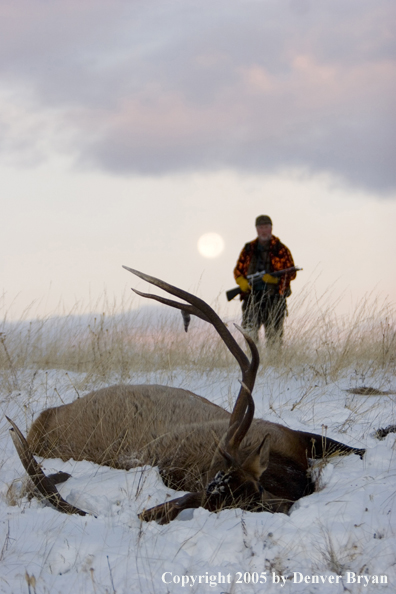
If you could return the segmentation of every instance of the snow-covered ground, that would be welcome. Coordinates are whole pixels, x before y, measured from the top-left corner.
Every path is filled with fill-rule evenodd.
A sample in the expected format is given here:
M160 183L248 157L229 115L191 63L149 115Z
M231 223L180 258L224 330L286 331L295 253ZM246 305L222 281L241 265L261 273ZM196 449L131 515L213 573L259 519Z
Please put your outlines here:
M356 456L334 458L323 468L317 468L319 490L295 504L290 514L250 513L235 509L214 514L202 509L184 511L174 522L164 526L139 521L138 512L179 494L164 487L156 468L139 468L128 471L116 470L86 462L43 460L46 473L64 470L73 476L58 488L65 499L92 513L85 517L63 515L34 498L24 496L25 474L10 437L4 414L12 418L25 433L35 415L46 407L72 401L76 396L75 387L82 377L61 370L35 373L27 369L18 376L19 390L0 392L1 419L0 428L0 592L124 594L139 592L149 593L198 592L230 593L289 592L336 594L343 592L396 592L396 477L395 433L380 441L374 435L375 430L395 422L395 396L362 396L349 394L345 389L358 385L360 380L352 369L335 384L311 373L283 376L270 369L258 377L255 390L256 416L283 423L289 427L328 435L350 445L368 448L363 461ZM229 409L238 388L237 373L216 372L200 375L173 370L170 384L190 389ZM366 385L383 386L383 377L363 378ZM146 377L142 375L132 377L133 383L145 383Z

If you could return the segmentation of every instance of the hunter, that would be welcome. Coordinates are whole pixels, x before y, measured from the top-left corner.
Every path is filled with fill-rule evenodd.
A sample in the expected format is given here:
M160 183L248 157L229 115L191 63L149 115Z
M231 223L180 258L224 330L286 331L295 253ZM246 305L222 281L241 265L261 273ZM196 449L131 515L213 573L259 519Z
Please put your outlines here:
M260 327L264 325L267 344L271 346L282 344L284 319L287 314L286 298L291 294L290 283L296 276L296 272L292 271L278 277L272 276L270 272L276 272L295 266L290 250L276 237L272 233L272 219L266 215L261 215L256 218L257 239L245 244L234 270L234 277L241 290L242 310L242 325L257 342ZM256 279L250 283L246 277L256 273Z

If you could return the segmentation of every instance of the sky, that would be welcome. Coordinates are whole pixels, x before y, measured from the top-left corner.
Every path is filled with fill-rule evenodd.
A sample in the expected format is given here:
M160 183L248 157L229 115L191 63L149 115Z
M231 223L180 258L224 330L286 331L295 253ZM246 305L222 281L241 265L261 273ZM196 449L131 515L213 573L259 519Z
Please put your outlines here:
M122 268L124 263L194 292L230 316L239 310L238 302L227 303L223 292L235 286L232 272L243 245L256 237L254 223L257 214L270 214L274 224L273 231L291 250L296 264L304 269L293 283L291 300L308 291L319 295L330 292L344 296L337 307L343 315L368 295L396 300L395 253L396 192L395 141L395 4L389 0L133 0L0 0L0 193L2 220L0 243L0 308L9 320L100 308L103 295L118 307L137 307L141 302L130 294L130 286L145 290L144 284ZM207 232L220 235L225 247L217 257L207 258L198 251L198 240Z

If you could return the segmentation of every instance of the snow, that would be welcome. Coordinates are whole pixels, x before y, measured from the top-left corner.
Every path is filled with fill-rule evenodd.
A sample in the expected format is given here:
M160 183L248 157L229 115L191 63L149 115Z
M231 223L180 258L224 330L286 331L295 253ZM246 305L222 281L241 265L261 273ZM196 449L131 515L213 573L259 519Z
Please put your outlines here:
M334 457L326 466L317 464L319 490L296 502L290 514L250 513L235 509L212 513L202 509L186 510L170 524L142 523L138 517L139 511L181 494L164 487L156 468L146 467L126 471L97 466L89 462L42 460L45 472L67 471L73 476L58 488L65 499L91 513L85 517L63 515L36 498L29 499L24 492L25 474L8 432L8 423L2 415L0 427L0 592L80 593L105 594L201 592L234 593L284 592L334 594L345 592L394 592L396 583L396 546L395 433L380 441L373 435L376 429L394 423L395 396L361 396L345 393L345 389L354 385L354 369L335 382L308 374L281 374L272 368L259 375L255 390L256 416L301 430L323 433L349 445L368 448L365 456ZM9 394L4 387L0 393L0 404L3 415L9 415L25 434L34 416L45 408L74 400L81 376L60 370L34 372L28 369L20 373L18 381L21 388ZM172 385L189 389L227 408L238 389L237 373L232 377L224 371L202 374L172 370ZM145 382L145 375L133 376L133 383ZM368 379L373 385L382 378L374 376Z

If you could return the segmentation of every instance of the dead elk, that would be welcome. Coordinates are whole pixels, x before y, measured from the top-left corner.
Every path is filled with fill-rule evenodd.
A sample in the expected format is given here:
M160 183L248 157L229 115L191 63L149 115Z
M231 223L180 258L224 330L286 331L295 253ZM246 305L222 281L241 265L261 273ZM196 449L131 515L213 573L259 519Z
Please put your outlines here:
M117 385L92 392L69 404L44 410L32 425L26 440L12 421L13 439L25 468L42 494L60 511L68 513L84 513L62 499L55 486L56 479L44 475L34 458L33 453L45 458L58 457L65 461L71 458L126 469L146 465L157 466L166 485L177 490L189 491L185 495L142 512L140 518L165 523L173 519L184 509L202 506L213 512L231 506L253 511L287 512L295 501L315 490L309 474L309 459L321 458L334 453L363 455L364 451L315 434L292 430L282 425L254 418L254 404L252 393L259 363L259 355L254 341L242 331L250 351L249 359L214 310L201 299L165 282L124 266L136 276L187 302L183 303L166 298L134 291L140 295L179 309L187 316L194 315L211 324L238 363L242 373L241 386L232 413L187 390L157 385Z

